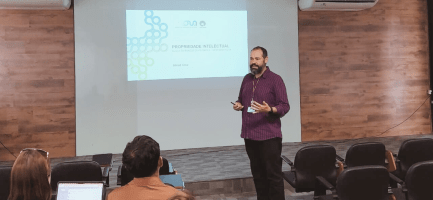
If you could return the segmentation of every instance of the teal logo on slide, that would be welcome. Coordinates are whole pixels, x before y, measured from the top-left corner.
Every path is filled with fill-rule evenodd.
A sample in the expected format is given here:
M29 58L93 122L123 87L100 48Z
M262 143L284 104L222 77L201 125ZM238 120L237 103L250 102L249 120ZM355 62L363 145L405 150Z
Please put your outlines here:
M168 25L165 23L161 23L160 17L154 16L154 12L151 10L144 10L144 23L150 27L144 32L142 37L127 37L127 60L128 70L133 74L137 74L139 80L146 80L148 75L147 72L148 67L152 67L155 63L153 58L149 57L149 54L155 52L166 52L168 49L168 45L161 42L168 37Z
M197 22L196 20L192 21L188 20L184 20L186 21L183 21L183 23L181 22L184 27L195 27L199 26L202 27L206 26L206 22L204 21Z
M184 21L183 25L186 26L197 26L197 21L191 21L185 20L187 21Z

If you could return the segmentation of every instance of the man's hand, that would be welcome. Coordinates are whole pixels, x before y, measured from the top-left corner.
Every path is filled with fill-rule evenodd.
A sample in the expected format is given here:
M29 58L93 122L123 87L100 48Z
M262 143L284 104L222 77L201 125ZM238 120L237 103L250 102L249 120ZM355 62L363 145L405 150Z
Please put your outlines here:
M263 105L258 103L259 102L253 101L252 106L251 104L251 108L255 110L254 114L257 113L267 113L271 111L271 107L264 101L263 100Z
M240 102L237 102L233 105L233 109L237 111L241 111L244 107Z

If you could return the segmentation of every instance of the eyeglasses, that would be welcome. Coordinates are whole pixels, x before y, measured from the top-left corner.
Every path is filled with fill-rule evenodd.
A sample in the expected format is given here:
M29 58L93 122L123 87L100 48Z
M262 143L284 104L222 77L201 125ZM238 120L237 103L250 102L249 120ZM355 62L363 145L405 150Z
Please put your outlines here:
M20 154L24 151L28 151L33 150L38 151L41 155L46 157L47 158L48 158L49 152L46 151L41 149L31 148L26 148L22 150L21 150Z

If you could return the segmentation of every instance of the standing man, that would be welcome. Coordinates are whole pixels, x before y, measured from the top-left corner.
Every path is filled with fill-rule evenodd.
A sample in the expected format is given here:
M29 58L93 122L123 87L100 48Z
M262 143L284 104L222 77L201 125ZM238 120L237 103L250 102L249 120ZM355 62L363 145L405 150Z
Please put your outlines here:
M282 174L282 160L281 156L282 146L281 118L288 112L290 108L284 83L281 77L271 71L266 65L268 61L267 50L259 46L251 49L250 62L250 69L251 73L246 75L243 80L240 90L238 101L233 105L233 109L237 111L242 111L242 126L241 137L244 138L246 151L250 160L250 165L257 194L258 200L284 200L284 184Z

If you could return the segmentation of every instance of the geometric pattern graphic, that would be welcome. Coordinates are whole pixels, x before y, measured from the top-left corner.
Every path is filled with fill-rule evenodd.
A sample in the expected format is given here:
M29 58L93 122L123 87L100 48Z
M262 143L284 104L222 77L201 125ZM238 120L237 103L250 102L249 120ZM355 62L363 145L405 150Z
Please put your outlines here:
M161 42L168 37L168 25L165 23L161 23L160 17L154 16L154 12L151 10L144 10L144 20L145 24L149 25L151 29L148 29L144 32L142 37L127 37L127 62L128 70L133 74L137 74L138 80L146 80L148 75L147 73L148 67L152 67L155 63L154 59L148 55L155 52L166 52L168 49L168 45Z

